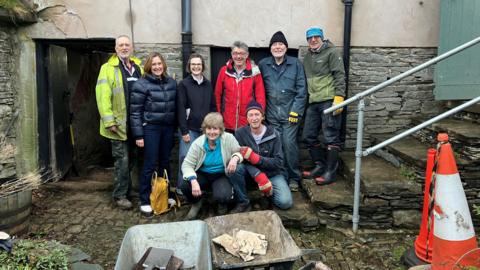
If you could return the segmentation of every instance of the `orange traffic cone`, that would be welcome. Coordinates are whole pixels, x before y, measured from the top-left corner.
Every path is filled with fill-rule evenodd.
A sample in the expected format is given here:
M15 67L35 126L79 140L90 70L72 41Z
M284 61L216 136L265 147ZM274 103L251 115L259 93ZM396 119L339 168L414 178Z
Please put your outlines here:
M426 262L431 263L432 258L433 240L433 231L434 225L433 219L428 220L430 219L429 207L431 195L430 196L431 188L431 181L432 173L434 165L436 150L432 148L428 149L427 156L427 161L425 181L425 186L423 208L422 221L419 234L415 241L414 245L415 249L415 253L418 258Z
M460 257L477 247L477 243L473 225L468 205L460 178L451 146L448 140L448 135L444 133L440 133L437 138L440 144L437 155L437 164L435 190L434 220L434 242L432 260L432 270L446 269L451 270ZM461 266L475 266L474 260L464 260Z

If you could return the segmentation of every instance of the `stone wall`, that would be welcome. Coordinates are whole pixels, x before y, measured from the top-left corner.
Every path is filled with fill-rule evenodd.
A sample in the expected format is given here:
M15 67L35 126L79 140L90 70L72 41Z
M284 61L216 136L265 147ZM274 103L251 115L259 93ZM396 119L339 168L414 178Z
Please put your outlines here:
M144 63L149 54L153 52L160 52L165 59L167 63L168 70L168 74L173 77L178 81L181 81L183 72L182 67L182 48L181 44L177 45L151 44L140 43L135 45L135 56L141 59L143 63ZM202 55L205 59L206 65L206 69L205 76L210 79L211 78L210 67L210 48L205 46L194 46L192 51L196 52Z
M380 134L389 134L405 130L411 123L414 117L426 117L439 114L443 109L443 103L434 100L433 67L429 67L399 81L388 87L373 94L365 100L365 126L364 133L368 143L371 135ZM437 53L437 49L425 48L353 48L351 52L349 96L357 94L392 78L435 57ZM347 147L353 147L355 142L357 119L357 102L348 108L349 113L347 119Z
M370 146L372 135L386 135L405 130L411 123L414 117L426 117L437 114L443 111L443 103L434 101L433 67L429 67L371 95L365 99L364 146ZM361 48L353 47L351 53L349 79L349 97L373 87L431 59L436 56L437 52L436 48ZM348 106L346 147L351 148L355 147L357 123L357 102ZM299 53L301 59L306 51L306 47L302 47Z
M15 156L14 148L16 135L16 120L15 122L16 100L15 98L16 94L14 79L16 76L15 71L16 61L14 47L14 39L15 31L11 28L3 26L0 26L0 120L0 179L13 177L16 173Z

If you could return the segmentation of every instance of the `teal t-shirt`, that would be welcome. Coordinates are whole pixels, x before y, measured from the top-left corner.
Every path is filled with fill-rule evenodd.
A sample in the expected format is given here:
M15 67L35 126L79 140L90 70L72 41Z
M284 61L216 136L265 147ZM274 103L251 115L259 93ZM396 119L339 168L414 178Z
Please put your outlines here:
M203 163L203 164L199 170L203 172L213 174L218 173L222 173L226 170L225 169L221 152L221 149L220 138L216 138L215 145L216 143L215 149L211 150L208 144L208 140L206 137L205 141L204 146L206 153L205 159Z

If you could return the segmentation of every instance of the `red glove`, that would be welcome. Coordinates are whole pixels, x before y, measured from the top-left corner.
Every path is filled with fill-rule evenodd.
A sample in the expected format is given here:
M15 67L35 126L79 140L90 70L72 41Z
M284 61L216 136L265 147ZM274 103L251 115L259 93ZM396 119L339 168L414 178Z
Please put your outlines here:
M267 197L272 195L272 185L266 174L262 172L263 173L259 173L254 179L257 183L260 191Z
M255 165L259 163L261 158L261 156L256 153L249 147L240 147L240 152L244 158L245 159L249 161L252 165Z

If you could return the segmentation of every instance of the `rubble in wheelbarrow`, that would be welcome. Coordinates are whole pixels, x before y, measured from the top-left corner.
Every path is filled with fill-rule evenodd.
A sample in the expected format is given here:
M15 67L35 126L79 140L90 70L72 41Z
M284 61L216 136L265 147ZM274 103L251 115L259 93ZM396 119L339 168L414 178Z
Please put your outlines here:
M242 230L235 228L232 233L233 237L229 234L225 233L211 240L215 243L220 245L225 248L226 251L235 256L242 258L245 262L250 261L256 258L251 254L264 255L267 253L268 242L265 235L256 233L250 231Z

